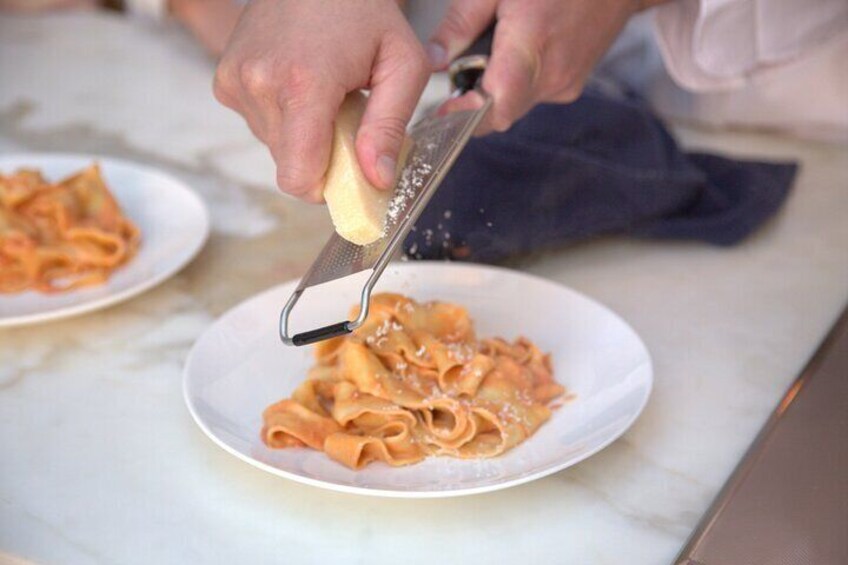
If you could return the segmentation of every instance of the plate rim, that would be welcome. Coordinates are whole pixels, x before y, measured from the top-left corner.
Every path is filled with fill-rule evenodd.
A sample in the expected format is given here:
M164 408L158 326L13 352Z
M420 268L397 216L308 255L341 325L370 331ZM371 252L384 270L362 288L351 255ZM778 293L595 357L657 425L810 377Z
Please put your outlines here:
M629 323L616 312L604 304L568 286L544 277L504 267L466 262L461 263L430 261L402 262L394 261L387 268L431 268L448 270L459 269L485 270L495 273L507 273L570 292L600 308L613 317L633 334L646 354L645 365L640 365L628 372L628 376L644 366L647 371L645 392L637 409L630 416L620 430L596 446L577 457L516 478L492 484L466 488L439 490L417 490L409 491L344 485L329 481L308 477L281 469L258 460L229 445L212 432L199 415L189 392L190 370L202 340L219 323L250 302L257 301L287 286L296 284L299 279L292 279L247 297L227 310L212 322L208 328L195 340L183 364L182 394L184 402L193 420L207 438L220 448L247 464L276 476L310 486L341 493L384 498L405 499L424 499L447 498L480 494L502 490L544 478L581 462L603 450L627 432L643 412L652 395L654 383L654 364L650 351L642 338Z
M22 327L61 320L110 307L135 297L161 284L179 272L194 260L207 243L211 230L211 216L208 208L198 193L184 181L159 168L129 159L96 154L53 152L14 152L0 154L0 161L11 160L24 160L66 159L92 162L96 161L105 168L112 164L132 168L146 175L163 177L180 188L185 196L195 204L200 212L199 218L203 229L186 255L172 267L121 291L74 305L58 308L50 311L9 317L0 317L0 328Z

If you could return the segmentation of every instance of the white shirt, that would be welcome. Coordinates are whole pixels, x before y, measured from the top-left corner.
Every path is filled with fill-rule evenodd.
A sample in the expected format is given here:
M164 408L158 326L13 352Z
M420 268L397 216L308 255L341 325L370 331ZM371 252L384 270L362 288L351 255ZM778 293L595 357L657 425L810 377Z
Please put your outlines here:
M627 27L600 66L603 72L612 73L643 93L657 112L664 116L712 125L771 129L819 139L848 141L848 0L674 0L654 9L653 14L637 16ZM440 18L448 0L408 0L407 11L419 36L426 40Z
M167 15L167 6L168 0L126 0L126 6L127 10L130 14L150 19L161 20Z
M730 125L784 130L808 137L848 142L848 0L677 0L657 8L655 12L656 35L666 70L677 87L661 79L653 83L648 95L661 113L721 126Z

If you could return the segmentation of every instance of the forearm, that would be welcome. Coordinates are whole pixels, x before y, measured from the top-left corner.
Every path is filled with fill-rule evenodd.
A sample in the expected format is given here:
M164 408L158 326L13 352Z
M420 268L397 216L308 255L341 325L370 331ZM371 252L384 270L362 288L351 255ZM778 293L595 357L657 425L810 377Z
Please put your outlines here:
M15 12L32 12L67 9L88 9L95 8L97 4L96 0L0 0L0 10L7 10Z
M184 26L213 54L217 56L222 53L243 9L241 5L232 0L168 0L168 10L171 15Z

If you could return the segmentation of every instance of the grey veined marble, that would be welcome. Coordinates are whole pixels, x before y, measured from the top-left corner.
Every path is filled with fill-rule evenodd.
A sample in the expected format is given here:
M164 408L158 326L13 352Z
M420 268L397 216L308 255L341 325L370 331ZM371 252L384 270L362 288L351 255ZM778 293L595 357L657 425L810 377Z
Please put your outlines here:
M148 27L105 15L64 15L44 18L0 17L0 150L92 152L143 161L185 179L201 194L213 213L213 236L199 258L172 280L135 299L101 312L60 322L0 332L0 553L45 563L325 563L438 562L644 564L669 563L774 406L848 299L848 152L842 147L804 143L774 136L676 129L687 144L742 155L800 158L803 171L787 206L765 229L736 249L716 249L697 244L640 242L611 238L519 262L515 267L565 283L614 308L643 336L655 360L655 389L644 414L621 440L574 468L520 488L462 499L412 501L373 499L331 493L281 480L241 463L208 441L191 421L181 397L181 366L192 341L222 312L256 292L304 273L331 230L325 210L277 195L271 159L237 116L216 104L210 90L213 63L176 27Z

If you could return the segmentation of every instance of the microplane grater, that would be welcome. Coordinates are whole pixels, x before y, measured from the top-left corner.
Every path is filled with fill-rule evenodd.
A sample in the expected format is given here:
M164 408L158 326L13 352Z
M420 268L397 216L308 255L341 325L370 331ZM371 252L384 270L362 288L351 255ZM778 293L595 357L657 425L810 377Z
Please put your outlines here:
M364 322L368 315L371 292L383 271L402 244L405 238L491 105L491 97L478 85L487 61L487 56L471 54L457 59L451 66L450 73L454 90L450 97L459 96L473 90L480 94L484 102L478 109L457 111L445 114L434 111L423 118L409 130L410 146L390 207L384 235L380 240L365 246L356 245L333 233L313 264L301 280L281 312L280 319L280 337L286 345L305 345L352 332ZM306 289L364 271L369 269L373 270L361 292L359 315L355 320L347 320L291 336L289 332L289 317L296 303Z

